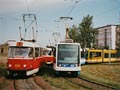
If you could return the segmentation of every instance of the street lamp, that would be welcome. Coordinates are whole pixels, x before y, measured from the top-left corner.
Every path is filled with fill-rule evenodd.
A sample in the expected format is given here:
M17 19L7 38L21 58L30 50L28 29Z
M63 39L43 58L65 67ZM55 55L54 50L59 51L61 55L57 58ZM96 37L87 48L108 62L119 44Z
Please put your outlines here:
M111 36L109 31L109 38L108 36L109 41L108 39L109 43L109 64L111 64L111 51L110 53L111 47L111 40L110 36Z

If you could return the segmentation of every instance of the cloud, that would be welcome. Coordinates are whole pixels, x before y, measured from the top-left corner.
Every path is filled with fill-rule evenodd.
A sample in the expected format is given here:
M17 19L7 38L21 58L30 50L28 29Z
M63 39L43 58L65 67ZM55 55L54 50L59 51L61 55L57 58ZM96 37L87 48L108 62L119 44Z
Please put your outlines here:
M0 13L6 13L7 11L7 13L11 12L16 11L20 8L21 8L25 5L21 5L23 4L17 0L0 0Z
M65 0L36 0L35 2L35 0L32 2L42 5L49 5L58 4L64 1Z
M21 10L26 10L29 6L30 9L35 8L39 8L37 7L42 8L44 8L56 5L60 5L59 4L64 2L64 0L0 0L0 13L6 13L7 11L7 13L11 12L15 12Z

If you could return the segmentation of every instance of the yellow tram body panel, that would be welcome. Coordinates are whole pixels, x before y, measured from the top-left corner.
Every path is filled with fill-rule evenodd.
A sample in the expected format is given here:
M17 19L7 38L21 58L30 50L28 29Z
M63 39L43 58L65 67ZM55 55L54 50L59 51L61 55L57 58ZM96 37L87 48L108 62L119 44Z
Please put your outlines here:
M117 60L116 57L116 52L118 51L114 50L103 50L103 62L113 62Z
M87 58L87 63L95 63L102 62L102 50L88 50L88 51L87 55L88 53Z

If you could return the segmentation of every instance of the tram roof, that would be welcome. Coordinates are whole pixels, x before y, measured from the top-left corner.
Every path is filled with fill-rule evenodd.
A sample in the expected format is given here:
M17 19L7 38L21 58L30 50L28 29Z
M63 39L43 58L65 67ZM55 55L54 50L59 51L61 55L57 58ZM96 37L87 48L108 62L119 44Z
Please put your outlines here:
M62 44L66 44L77 45L81 45L78 43L57 43L57 45Z
M24 47L41 47L37 44L32 42L23 41L20 41L16 42L11 42L10 41L9 46L13 46Z

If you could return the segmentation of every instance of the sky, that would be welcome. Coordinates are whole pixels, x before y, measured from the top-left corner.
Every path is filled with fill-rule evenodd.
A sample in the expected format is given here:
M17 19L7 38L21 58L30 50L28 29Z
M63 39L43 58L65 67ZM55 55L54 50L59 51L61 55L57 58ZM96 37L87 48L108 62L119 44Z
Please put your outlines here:
M110 24L116 25L120 24L120 0L0 0L0 44L2 44L9 40L16 40L16 41L20 40L20 34L19 27L21 27L21 32L23 37L25 32L23 21L23 14L35 14L37 18L37 31L38 29L37 37L37 41L41 46L45 46L51 44L51 45L55 43L55 39L59 41L59 40L63 40L65 37L65 26L72 27L72 25L76 25L76 26L80 24L83 18L84 17L88 15L93 16L93 27L97 28L98 27L104 26ZM27 29L26 39L28 39L32 38L33 35L32 34L31 35L32 31L30 27L28 31ZM65 21L66 20L61 20L60 17L71 17L74 19L72 20L68 19ZM30 21L27 22L26 26L29 25Z

